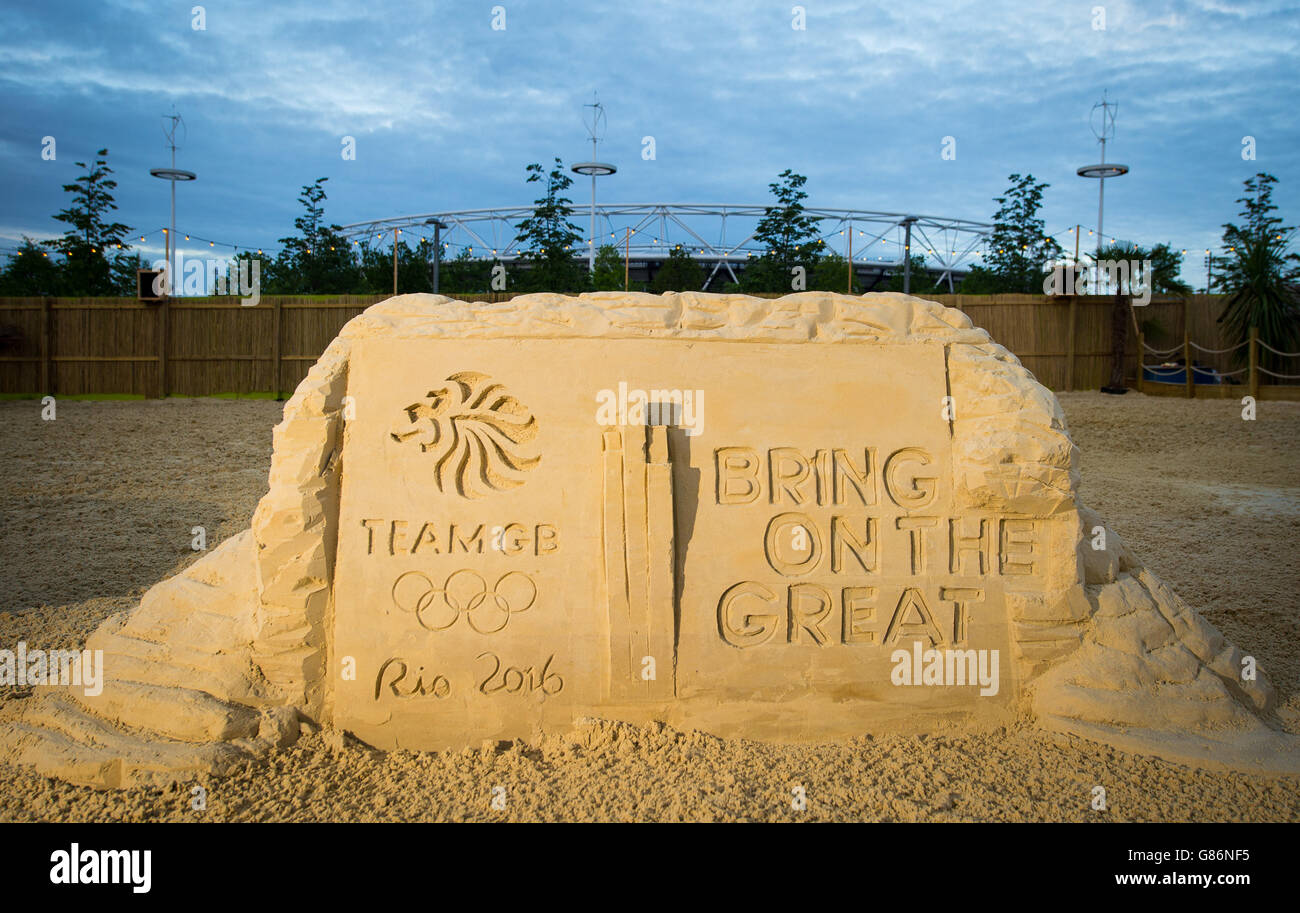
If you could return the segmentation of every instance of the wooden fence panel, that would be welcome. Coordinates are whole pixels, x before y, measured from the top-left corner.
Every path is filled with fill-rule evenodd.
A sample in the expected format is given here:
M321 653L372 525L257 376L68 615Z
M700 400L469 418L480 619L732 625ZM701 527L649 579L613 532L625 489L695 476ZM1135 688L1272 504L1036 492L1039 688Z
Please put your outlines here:
M164 387L178 395L267 393L276 387L276 355L280 356L280 391L288 396L347 321L387 296L263 297L256 307L244 307L236 297L174 299L165 305L140 303L129 299L74 299L0 298L0 393L129 394L156 396ZM1095 390L1109 381L1112 297L1080 297L935 295L930 298L961 310L1011 352L1050 389L1064 390L1070 379L1069 354L1073 335L1073 388ZM1199 345L1215 349L1226 347L1218 321L1223 296L1196 295L1186 299L1154 299L1148 306L1135 309L1127 328L1126 375L1135 379L1139 363L1135 322L1144 328L1149 343L1160 350L1181 346L1185 327ZM1196 354L1198 362L1229 370L1231 356ZM1159 363L1161 357L1147 354L1146 363ZM493 294L492 300L506 300L510 294Z
M0 308L0 338L5 341L0 353L0 392L21 392L36 391L42 389L44 328L46 317L41 298L0 299L7 304Z

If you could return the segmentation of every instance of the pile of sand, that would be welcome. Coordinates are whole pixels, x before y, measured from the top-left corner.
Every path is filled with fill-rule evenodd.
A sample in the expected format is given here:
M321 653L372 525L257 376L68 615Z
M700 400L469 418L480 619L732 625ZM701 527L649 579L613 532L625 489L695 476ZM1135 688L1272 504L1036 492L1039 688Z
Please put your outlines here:
M893 820L1300 820L1300 779L1198 771L1025 727L981 733L952 730L919 737L861 738L833 744L790 746L720 740L704 734L595 722L568 736L452 754L374 753L352 742L331 745L318 733L225 780L204 780L206 810L191 810L192 785L108 792L70 786L0 764L0 820ZM106 616L132 607L146 588L197 559L190 547L193 526L205 527L209 547L244 528L263 491L280 404L265 401L171 400L162 402L60 402L56 422L42 422L36 401L0 403L0 447L6 470L0 478L0 647L77 648ZM1233 401L1197 401L1088 393L1060 396L1083 459L1080 500L1105 517L1152 569L1261 665L1277 688L1282 722L1300 734L1299 565L1294 546L1300 531L1300 403L1262 403L1257 421L1245 422ZM0 687L0 717L10 714L31 689ZM1095 786L1106 788L1107 812L1090 807ZM492 809L493 787L504 787L505 811ZM796 785L807 794L806 810L791 808Z

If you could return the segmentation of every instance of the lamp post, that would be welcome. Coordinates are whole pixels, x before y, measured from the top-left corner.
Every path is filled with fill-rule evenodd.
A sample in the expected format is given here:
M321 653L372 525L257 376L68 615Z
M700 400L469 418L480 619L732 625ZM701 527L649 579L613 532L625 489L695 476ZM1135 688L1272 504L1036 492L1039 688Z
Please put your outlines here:
M426 220L424 224L433 226L434 232L434 244L432 274L432 294L437 294L439 290L439 270L441 249L440 234L441 230L449 227L436 218L431 218Z
M173 114L166 117L172 121L170 130L164 130L171 152L171 167L150 169L150 175L170 182L170 220L165 243L166 259L166 285L165 294L170 297L172 285L172 240L175 234L175 187L177 181L196 181L196 173L176 168L176 148L174 137L176 127L181 119L179 115Z
M1090 125L1101 146L1101 163L1082 166L1076 172L1079 176L1099 179L1099 203L1097 233L1097 254L1096 275L1090 283L1091 289L1095 294L1100 281L1100 262L1104 241L1104 183L1106 178L1114 178L1128 173L1129 169L1127 165L1105 162L1106 141L1114 136L1114 120L1118 105L1107 101L1104 95L1102 102L1095 104L1090 115ZM1103 393L1122 394L1127 392L1124 382L1124 353L1127 330L1127 319L1131 314L1131 308L1125 301L1120 289L1116 287L1112 318L1112 365L1110 382L1101 388ZM1102 110L1100 128L1091 122L1098 109ZM1142 355L1139 349L1138 370L1140 379Z
M594 271L594 243L596 235L595 219L596 193L596 177L612 175L618 170L613 164L596 161L597 146L604 128L605 119L603 107L598 101L584 107L592 108L591 122L587 124L592 145L592 161L573 164L570 169L576 174L591 176L591 200L589 234L589 272Z
M1075 172L1080 176L1099 179L1099 209L1097 229L1098 240L1097 247L1098 256L1102 251L1104 228L1104 179L1121 176L1129 172L1129 166L1116 163L1106 163L1105 157L1107 140L1114 136L1114 120L1118 105L1104 100L1094 105L1093 114L1099 108L1103 110L1100 130L1096 126L1092 128L1101 146L1101 163L1082 166Z
M595 221L596 177L616 174L616 167L611 164L592 161L590 162L577 163L571 166L571 170L578 174L591 176L591 201L589 227L589 271L594 271L594 242L596 234ZM593 140L593 154L595 144Z
M1076 173L1080 176L1099 179L1099 210L1097 231L1098 237L1097 252L1099 256L1102 249L1102 244L1104 208L1104 179L1121 176L1129 172L1129 166L1121 164L1104 162L1104 143L1103 145L1103 163L1083 166L1077 169Z

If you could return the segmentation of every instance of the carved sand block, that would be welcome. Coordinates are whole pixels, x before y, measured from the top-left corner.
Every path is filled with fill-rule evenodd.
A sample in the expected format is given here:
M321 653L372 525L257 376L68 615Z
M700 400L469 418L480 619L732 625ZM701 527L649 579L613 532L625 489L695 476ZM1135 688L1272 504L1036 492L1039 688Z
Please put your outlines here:
M1092 548L1097 518L1076 502L1076 455L1056 399L960 312L908 296L807 293L771 301L728 295L530 295L502 304L466 304L432 296L401 296L376 305L346 326L290 400L276 434L269 489L246 532L149 593L134 613L108 620L87 645L106 651L103 695L41 694L0 735L3 756L79 782L117 786L225 769L293 740L299 719L348 732L379 748L442 749L562 731L588 716L703 728L721 735L798 741L949 725L994 725L1030 715L1044 726L1181 761L1271 771L1300 771L1296 742L1271 719L1272 690L1265 679L1242 680L1242 654L1137 561L1113 531Z

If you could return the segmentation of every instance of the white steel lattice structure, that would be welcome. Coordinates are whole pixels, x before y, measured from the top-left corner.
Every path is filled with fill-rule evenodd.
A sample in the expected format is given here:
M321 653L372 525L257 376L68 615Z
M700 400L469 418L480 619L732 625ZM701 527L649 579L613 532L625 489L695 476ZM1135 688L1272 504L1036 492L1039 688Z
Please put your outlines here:
M636 262L662 261L673 247L681 246L705 267L706 287L716 279L735 282L746 261L764 252L754 237L755 228L768 207L761 205L680 203L608 204L595 206L596 246L610 244ZM983 252L991 224L952 218L864 210L807 207L804 214L816 219L820 244L852 262L858 275L883 275L903 266L908 221L911 225L911 254L925 256L927 271L952 291L954 278L961 278ZM485 258L513 262L521 253L516 241L518 223L533 214L532 205L426 213L370 220L343 226L347 238L384 242L400 231L408 243L430 240L432 219L442 222L441 238L446 259L463 250ZM574 257L585 259L589 238L574 245ZM571 220L576 223L583 207L575 203Z

